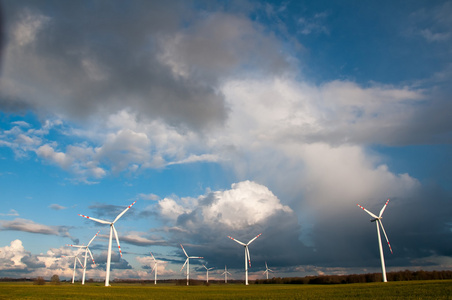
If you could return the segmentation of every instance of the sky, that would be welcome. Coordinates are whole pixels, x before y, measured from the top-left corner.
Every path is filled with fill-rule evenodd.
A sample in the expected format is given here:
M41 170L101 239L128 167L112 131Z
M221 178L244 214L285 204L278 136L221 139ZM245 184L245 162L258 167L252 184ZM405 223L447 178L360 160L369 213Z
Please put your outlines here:
M190 261L191 278L205 279L203 264L212 268L210 278L220 279L226 264L234 279L244 279L244 248L227 237L245 242L262 233L249 247L251 256L250 279L264 278L265 261L276 277L381 272L375 225L357 203L376 214L390 198L382 220L394 253L383 243L387 270L452 270L452 19L452 1L49 1L2 0L0 82L0 277L72 277L72 259L61 257L76 253L68 244L86 244L100 230L90 247L97 265L87 267L87 278L103 280L105 273L109 228L77 214L111 221L130 204L137 202L115 223L123 253L121 259L114 241L111 278L153 279L151 252L159 261L159 278L184 278L182 244L189 255L205 257Z

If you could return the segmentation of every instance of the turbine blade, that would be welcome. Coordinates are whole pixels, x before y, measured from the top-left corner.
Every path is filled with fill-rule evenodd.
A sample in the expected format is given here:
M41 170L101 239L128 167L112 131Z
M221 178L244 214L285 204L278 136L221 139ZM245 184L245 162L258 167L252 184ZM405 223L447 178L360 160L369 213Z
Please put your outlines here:
M268 269L267 262L265 262L266 269Z
M249 263L250 268L251 266L251 261L250 256L249 249L250 248L246 247L247 254Z
M113 224L111 225L112 227L114 232L118 247L120 254L121 258L122 257L122 253L119 241L118 235L116 230Z
M187 263L189 259L188 256L180 271L182 271L185 266Z
M136 202L136 201L134 202L130 205L123 211L118 215L112 223L114 223L121 217L123 217L121 216L125 214L124 213L132 207Z
M357 206L361 208L370 215L374 218L378 219L378 217L374 214L369 211L360 205L358 203Z
M197 259L201 259L204 257L195 257L191 256L189 258Z
M237 240L237 239L232 238L234 237L228 236L229 238L240 244L244 246L246 246L246 244Z
M93 256L92 253L88 247L88 251L92 260L94 265L95 265L95 261Z
M152 258L156 263L156 260L152 253L150 252Z
M391 254L393 254L393 252L390 244L386 233L382 223L381 220L378 220L380 224L386 239L388 246L390 250Z
M84 248L87 246L79 245L66 244L66 246L68 246L80 248Z
M80 216L94 221L104 224L111 224L111 222L103 220L98 219L91 217L80 214L77 214Z
M260 236L263 234L261 233L255 237L246 244L249 245L250 244Z
M76 257L77 261L78 261L82 268L84 268L84 267L81 261L78 257Z
M188 259L188 257L189 257L187 253L182 245L183 244L180 244L184 253Z
M96 237L100 231L100 229L93 237L87 245L86 247L88 247L91 243Z
M202 265L207 271L208 269L207 268L203 263Z
M389 199L388 199L385 204L381 210L379 214L379 217L381 217L383 213L386 208L387 205L389 201Z

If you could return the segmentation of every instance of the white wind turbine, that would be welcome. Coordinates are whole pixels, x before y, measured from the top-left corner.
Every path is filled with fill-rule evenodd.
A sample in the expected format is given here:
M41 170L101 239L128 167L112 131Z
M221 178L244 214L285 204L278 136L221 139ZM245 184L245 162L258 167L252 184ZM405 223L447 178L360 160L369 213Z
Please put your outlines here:
M202 259L203 257L188 256L187 252L185 250L182 245L183 244L180 244L184 253L185 254L187 258L184 264L181 269L181 272L185 266L186 264L187 266L187 285L189 285L189 259L192 258L198 259Z
M92 254L89 248L89 246L98 234L101 231L99 230L89 242L86 246L82 245L66 245L68 246L80 248L80 250L83 248L85 248L85 252L83 269L82 284L83 286L85 282L85 276L87 264L87 254L89 253L93 262L94 266L95 264L95 262Z
M251 263L249 250L248 247L253 241L259 237L262 233L252 239L246 244L235 239L229 236L228 237L243 246L244 246L245 250L245 285L248 285L248 261L251 268Z
M227 271L227 267L225 264L225 271L221 274L224 275L225 275L225 283L227 283L228 275L227 277L228 274L232 276L232 274L231 273Z
M383 281L383 282L387 282L387 281L384 258L382 245L380 232L379 225L381 225L381 229L382 229L384 234L390 250L392 255L392 249L382 223L381 221L383 213L389 201L389 198L381 210L379 214L379 216L377 216L360 205L358 204L359 207L369 214L372 218L370 221L376 223L378 239L379 247L381 262Z
M74 254L76 255L68 256L64 256L64 255L61 257L65 257L70 258L74 257L74 262L73 273L72 284L74 284L75 279L76 265L77 259L83 269L83 266L79 258L78 259L79 250L76 250L78 251Z
M268 268L267 263L268 262L265 262L266 270L262 273L265 274L266 274L266 278L268 281L268 276L269 272L274 272L272 270Z
M215 269L213 268L215 267L207 268L204 264L202 265L206 270L206 281L208 284L209 280L209 270Z
M158 283L157 282L157 272L158 262L155 258L151 252L150 251L151 256L154 261L154 266L151 271L151 274L153 270L154 272L155 277L154 284Z
M113 232L114 232L120 255L122 258L122 253L117 232L114 226L114 223L120 219L124 213L132 207L136 202L137 201L135 201L119 214L112 222L98 219L79 214L79 216L98 222L102 224L106 224L110 225L110 229L109 242L107 258L106 275L105 286L109 286L110 272L111 256L112 238Z

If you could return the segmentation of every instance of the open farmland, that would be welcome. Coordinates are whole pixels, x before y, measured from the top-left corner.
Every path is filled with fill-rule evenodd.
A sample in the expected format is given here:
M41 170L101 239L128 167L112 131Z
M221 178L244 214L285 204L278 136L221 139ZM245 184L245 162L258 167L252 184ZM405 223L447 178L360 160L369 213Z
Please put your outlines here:
M252 285L248 286L240 285L181 286L165 285L145 285L119 284L107 288L98 284L90 284L83 286L79 284L73 285L68 284L39 286L23 283L0 283L0 299L78 299L82 298L93 299L125 299L129 298L138 299L345 299L452 299L452 280L441 280L439 281L421 281L399 282L357 284L337 285Z

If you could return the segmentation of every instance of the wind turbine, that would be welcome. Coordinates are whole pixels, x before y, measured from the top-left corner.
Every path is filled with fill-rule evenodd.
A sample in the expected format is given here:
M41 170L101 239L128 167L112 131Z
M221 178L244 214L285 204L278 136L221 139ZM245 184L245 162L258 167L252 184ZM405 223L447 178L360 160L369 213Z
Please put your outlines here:
M83 269L82 284L83 286L85 282L85 277L87 262L87 254L89 253L93 262L94 266L95 264L95 262L92 254L89 248L89 246L98 234L101 231L99 230L89 242L86 246L82 245L66 245L68 246L80 248L80 249L85 248L85 252Z
M95 221L102 224L106 224L110 225L110 229L109 242L107 258L106 275L105 286L109 286L110 271L111 257L112 238L113 232L114 232L119 251L121 257L122 257L122 253L121 249L117 232L114 226L114 223L120 219L124 213L132 207L136 202L137 201L135 201L119 214L112 222L98 219L79 214L79 216Z
M381 221L383 213L389 201L389 198L381 210L379 214L379 216L377 216L360 205L358 204L359 207L369 214L372 218L370 221L376 223L379 247L381 262L382 272L383 278L383 282L387 282L386 272L384 258L382 245L380 231L379 225L381 225L381 229L382 229L386 239L388 245L392 255L392 253L393 253L387 236L382 223Z
M181 269L181 272L185 266L186 264L187 266L187 287L189 284L189 259L192 258L198 259L202 259L203 257L188 256L187 252L185 250L182 245L183 244L180 244L184 253L185 254L187 258L184 264Z
M73 273L72 284L74 284L75 278L76 265L77 259L83 269L83 266L79 258L78 257L79 250L78 250L75 255L71 256L64 256L64 255L61 257L65 257L70 258L74 257L74 262Z
M154 261L154 266L151 271L151 272L154 271L155 276L155 280L154 284L158 283L157 282L157 270L158 262L155 258L151 252L150 251L151 256Z
M262 273L266 274L266 278L268 281L268 276L269 272L274 272L272 270L268 268L267 263L268 262L265 262L266 270Z
M228 237L243 246L244 246L245 250L245 285L248 285L248 263L246 262L249 262L249 266L251 267L251 263L249 250L248 247L253 241L259 237L262 233L261 233L252 239L246 244L235 239L229 236Z
M232 276L232 274L231 273L227 271L227 267L225 264L225 271L221 274L224 275L225 275L225 283L227 283L228 276L227 278L227 276L228 274Z
M203 263L203 266L206 270L206 281L208 284L209 280L209 270L215 269L213 268L215 267L207 268Z

